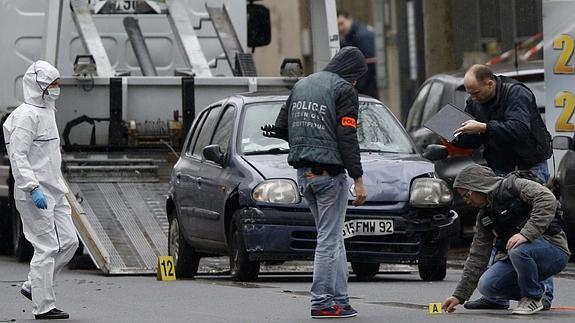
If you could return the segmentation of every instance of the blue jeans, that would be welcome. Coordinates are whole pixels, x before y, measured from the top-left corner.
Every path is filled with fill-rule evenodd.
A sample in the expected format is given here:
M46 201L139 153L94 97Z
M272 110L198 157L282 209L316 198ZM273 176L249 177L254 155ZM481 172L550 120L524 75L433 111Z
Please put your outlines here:
M537 164L530 169L537 177L545 183L549 180L550 176L547 161L545 160L538 164ZM550 305L554 297L553 295L554 291L554 286L552 277L550 277L544 281L546 288L545 298ZM495 303L501 305L509 305L509 299L502 297L481 297L490 302ZM499 170L493 170L497 176L504 176L508 174L508 172Z
M311 288L311 309L321 309L329 307L335 304L346 307L349 303L347 288L348 273L346 253L342 231L346 212L348 197L347 191L348 187L345 173L335 176L317 176L312 174L310 168L299 168L298 173L298 184L314 218L317 232L317 243L315 251L314 262L313 282Z
M481 277L478 284L478 289L482 295L507 299L519 300L524 297L535 299L539 299L543 297L545 280L562 271L565 267L569 259L569 255L560 248L541 237L533 242L524 243L512 249L506 258L497 262L488 269Z

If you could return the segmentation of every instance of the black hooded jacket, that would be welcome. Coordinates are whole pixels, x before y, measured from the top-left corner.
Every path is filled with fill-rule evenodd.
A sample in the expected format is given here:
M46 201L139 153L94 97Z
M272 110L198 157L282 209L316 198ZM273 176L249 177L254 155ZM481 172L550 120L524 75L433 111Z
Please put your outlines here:
M275 126L285 130L290 145L289 164L296 168L307 166L321 166L332 174L346 168L351 178L356 178L362 176L363 172L360 159L360 152L356 129L359 105L357 92L352 83L365 73L367 68L363 54L355 47L347 47L340 50L331 60L324 70L313 74L297 82L276 120Z

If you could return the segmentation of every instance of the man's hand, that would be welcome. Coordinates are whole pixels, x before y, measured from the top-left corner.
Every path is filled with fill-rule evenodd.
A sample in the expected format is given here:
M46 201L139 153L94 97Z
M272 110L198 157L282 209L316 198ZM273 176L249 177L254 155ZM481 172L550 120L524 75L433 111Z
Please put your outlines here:
M461 127L455 130L454 134L458 133L465 134L477 134L484 133L486 130L486 123L479 122L474 120L466 120L468 121L463 122Z
M37 208L42 209L47 209L47 200L40 186L37 186L36 188L31 191L31 196L33 201Z
M522 235L523 234L517 233L510 238L507 243L506 249L509 251L518 246L521 244L528 242L528 241L529 240Z
M270 124L265 124L267 125L261 126L261 130L263 131L263 136L268 137L283 139L285 140L284 136L282 136L283 132L281 128L279 128L274 125Z
M364 187L362 177L359 177L354 179L355 186L354 184L354 186L356 197L352 204L355 206L359 206L365 203L365 202L367 198L367 193Z
M445 312L451 313L455 311L456 309L455 307L460 304L460 302L456 297L452 296L449 296L443 303L443 308Z

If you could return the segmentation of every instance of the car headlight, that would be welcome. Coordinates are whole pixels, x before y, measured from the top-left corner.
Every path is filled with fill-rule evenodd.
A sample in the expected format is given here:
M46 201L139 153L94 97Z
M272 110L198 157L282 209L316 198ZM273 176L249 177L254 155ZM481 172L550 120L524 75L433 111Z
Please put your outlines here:
M410 205L414 207L429 208L451 205L453 197L452 192L444 180L435 178L419 178L414 180L411 187L410 200Z
M280 204L295 204L300 203L301 199L297 184L293 180L287 179L271 179L262 182L256 186L252 192L252 197L255 201Z

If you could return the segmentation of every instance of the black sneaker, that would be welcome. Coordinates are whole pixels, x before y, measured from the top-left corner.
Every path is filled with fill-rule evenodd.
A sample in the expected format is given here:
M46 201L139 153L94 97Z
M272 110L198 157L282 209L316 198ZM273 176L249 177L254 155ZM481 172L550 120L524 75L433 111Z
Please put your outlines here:
M332 306L327 308L321 309L311 309L311 317L315 319L330 318L347 318L356 316L358 313L349 306L349 310L346 311L336 304Z
M495 303L494 303L483 298L481 298L474 301L469 301L464 303L464 308L473 310L476 309L493 309L497 310L502 309L500 310L508 309L510 305L503 305Z
M35 319L42 320L61 319L67 319L69 318L69 314L62 311L54 308L48 312L41 314L35 315Z
M341 306L342 310L345 315L352 315L348 317L356 316L358 313L351 305L347 305L345 306Z
M29 300L32 301L32 296L30 291L28 291L23 288L20 291L21 294Z
M549 311L551 308L551 304L545 297L542 299L543 307L542 311Z

